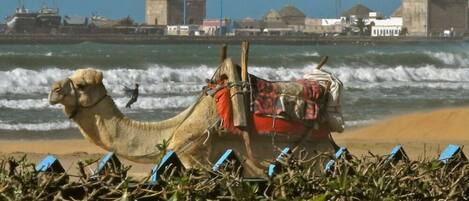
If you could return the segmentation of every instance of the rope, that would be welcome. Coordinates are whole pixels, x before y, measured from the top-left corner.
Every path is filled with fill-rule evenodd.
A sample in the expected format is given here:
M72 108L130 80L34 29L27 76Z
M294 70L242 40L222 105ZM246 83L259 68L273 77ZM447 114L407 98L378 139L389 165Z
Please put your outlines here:
M91 108L97 105L101 102L107 97L109 97L106 93L96 102L88 106L82 106L79 101L79 97L77 93L77 91L75 85L71 79L69 78L66 79L70 82L70 84L74 93L76 105L73 110L71 115L67 117L70 119L74 118L77 115L80 108Z

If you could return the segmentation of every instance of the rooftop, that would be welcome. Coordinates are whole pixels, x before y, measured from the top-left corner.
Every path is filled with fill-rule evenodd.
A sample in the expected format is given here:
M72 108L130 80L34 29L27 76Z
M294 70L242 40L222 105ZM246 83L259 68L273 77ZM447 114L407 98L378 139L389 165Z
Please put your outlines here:
M358 4L353 7L347 10L342 13L342 16L355 16L358 18L368 18L370 12L375 12L362 4Z
M285 17L306 17L306 15L304 13L294 6L290 5L288 5L284 7L279 11L280 16Z
M279 12L275 10L271 9L264 17L264 20L267 21L281 21L281 16Z

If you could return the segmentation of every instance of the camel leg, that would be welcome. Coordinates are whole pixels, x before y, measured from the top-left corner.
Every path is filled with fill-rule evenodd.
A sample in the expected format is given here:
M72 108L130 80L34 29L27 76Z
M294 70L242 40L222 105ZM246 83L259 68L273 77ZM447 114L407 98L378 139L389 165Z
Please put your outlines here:
M264 166L261 165L256 158L253 153L252 149L250 136L248 132L243 130L242 135L245 147L247 159L245 163L247 167L248 171L254 173L253 175L258 175L262 174L264 170Z

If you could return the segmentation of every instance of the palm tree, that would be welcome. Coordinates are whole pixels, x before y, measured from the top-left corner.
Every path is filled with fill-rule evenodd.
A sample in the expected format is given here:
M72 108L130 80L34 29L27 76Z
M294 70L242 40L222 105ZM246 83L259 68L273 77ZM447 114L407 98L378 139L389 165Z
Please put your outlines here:
M365 23L363 19L364 18L358 18L356 23L356 27L359 28L360 32L359 31L361 37L362 34L363 36L364 30L366 27Z

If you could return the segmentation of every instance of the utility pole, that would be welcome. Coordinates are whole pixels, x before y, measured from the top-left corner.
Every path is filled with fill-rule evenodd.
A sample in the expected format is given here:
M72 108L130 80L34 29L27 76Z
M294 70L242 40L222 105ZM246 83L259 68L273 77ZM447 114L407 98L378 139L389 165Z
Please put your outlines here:
M336 0L335 3L336 18L340 18L339 17L341 14L341 0Z
M184 3L183 10L183 24L186 25L186 10L187 12L186 7L187 5L186 0L184 0L183 3Z
M221 36L223 35L222 31L223 23L223 0L220 0L220 26L219 35Z

